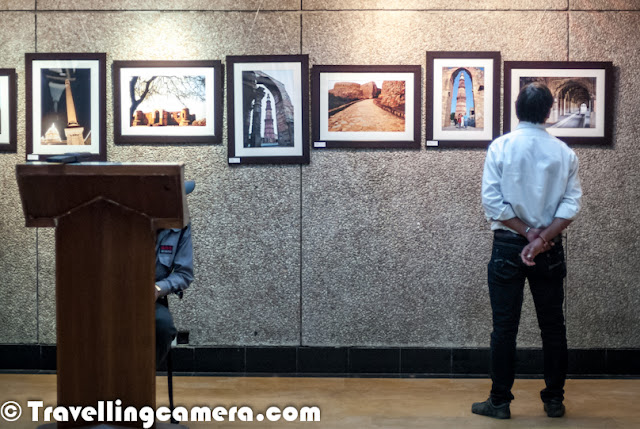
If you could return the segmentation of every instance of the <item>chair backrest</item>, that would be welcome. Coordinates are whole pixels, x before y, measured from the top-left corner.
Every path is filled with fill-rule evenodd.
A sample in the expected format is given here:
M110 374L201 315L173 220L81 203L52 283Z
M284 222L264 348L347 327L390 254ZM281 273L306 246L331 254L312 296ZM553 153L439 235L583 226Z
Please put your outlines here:
M162 296L157 299L157 302L161 305L166 307L166 308L170 307L168 305L168 296Z

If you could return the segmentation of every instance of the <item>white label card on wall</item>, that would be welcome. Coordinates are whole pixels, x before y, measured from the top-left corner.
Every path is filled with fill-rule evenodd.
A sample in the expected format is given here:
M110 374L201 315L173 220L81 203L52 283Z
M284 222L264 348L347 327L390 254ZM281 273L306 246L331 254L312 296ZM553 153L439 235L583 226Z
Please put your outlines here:
M439 142L434 140L427 140L426 145L427 146L437 147L439 144Z
M30 161L38 161L39 159L39 155L34 154L31 154L27 155L27 160Z
M240 164L241 161L240 158L236 157L232 158L229 158L228 161L229 164Z
M314 142L314 147L317 148L326 148L326 142Z

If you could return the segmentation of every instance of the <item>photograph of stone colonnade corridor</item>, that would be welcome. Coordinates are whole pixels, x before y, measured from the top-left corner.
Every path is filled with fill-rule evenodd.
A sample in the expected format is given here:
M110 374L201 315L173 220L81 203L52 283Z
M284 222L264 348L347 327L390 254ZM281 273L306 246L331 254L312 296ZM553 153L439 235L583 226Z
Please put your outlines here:
M594 77L578 76L564 77L551 77L538 76L534 77L520 77L519 84L520 88L532 82L542 82L550 89L554 97L554 102L549 117L545 123L545 127L550 128L596 128L596 95L597 79Z
M329 112L328 131L335 132L405 132L405 81L386 80L384 81L329 81L329 101L328 106Z

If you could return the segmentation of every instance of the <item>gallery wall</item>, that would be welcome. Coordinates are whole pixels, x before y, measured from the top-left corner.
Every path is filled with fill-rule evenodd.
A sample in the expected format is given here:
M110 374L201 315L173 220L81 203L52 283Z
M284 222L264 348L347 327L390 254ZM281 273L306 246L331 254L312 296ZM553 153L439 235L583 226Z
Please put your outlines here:
M576 147L584 193L584 209L566 233L567 264L566 307L569 347L575 349L640 349L640 272L639 215L640 179L639 118L640 3L633 0L466 0L452 1L296 0L196 0L172 1L0 0L0 68L18 69L18 153L0 155L0 344L55 344L55 269L54 230L26 228L15 178L15 165L25 161L25 52L107 52L107 152L109 161L185 162L187 178L197 181L196 190L188 198L192 220L196 279L182 301L171 303L178 329L190 331L190 344L198 346L328 346L471 348L488 346L491 327L486 272L492 237L479 200L485 150L425 148L423 124L420 150L312 150L310 165L228 166L226 118L222 144L121 146L113 143L113 101L111 69L112 60L152 60L225 59L226 55L309 54L310 64L421 64L423 99L427 51L501 51L503 61L612 61L615 67L614 136L610 148ZM532 300L526 297L518 345L540 347Z

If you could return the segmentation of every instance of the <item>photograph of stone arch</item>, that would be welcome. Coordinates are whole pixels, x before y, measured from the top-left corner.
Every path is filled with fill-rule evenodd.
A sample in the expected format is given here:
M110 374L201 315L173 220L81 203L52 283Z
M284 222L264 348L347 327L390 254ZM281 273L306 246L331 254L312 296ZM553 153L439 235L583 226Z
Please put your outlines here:
M102 53L26 53L26 98L27 102L26 155L28 160L44 160L50 156L63 154L69 152L85 152L90 154L88 161L106 161L106 54Z
M612 64L608 62L505 62L505 118L504 122L505 132L515 129L518 123L515 113L515 100L520 89L531 82L542 82L549 88L554 98L554 102L545 125L549 133L570 144L610 144L612 131L610 125L612 120L611 99L612 87L611 74Z
M229 164L250 163L308 163L309 158L308 139L308 118L306 114L308 107L308 56L285 55L283 56L241 56L227 57L229 148Z
M375 147L404 148L419 147L420 141L419 123L416 119L420 114L420 66L314 66L312 70L312 98L314 147Z
M217 143L221 142L222 126L222 67L220 61L114 61L113 69L114 81L114 106L115 110L114 125L114 139L116 143Z
M243 145L246 148L271 147L292 147L294 143L295 120L294 115L294 105L290 94L293 94L293 70L253 70L242 72L243 94L243 116L244 120Z
M500 52L427 52L427 97L426 101L427 131L427 147L485 147L499 135L500 120L499 113L500 79Z

